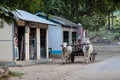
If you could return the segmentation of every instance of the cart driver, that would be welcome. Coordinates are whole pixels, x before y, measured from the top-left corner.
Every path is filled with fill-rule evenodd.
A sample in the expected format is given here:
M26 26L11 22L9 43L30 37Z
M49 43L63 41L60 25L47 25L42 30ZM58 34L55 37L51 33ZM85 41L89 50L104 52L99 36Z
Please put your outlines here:
M78 39L77 45L76 48L78 52L78 53L82 53L82 48L81 39Z

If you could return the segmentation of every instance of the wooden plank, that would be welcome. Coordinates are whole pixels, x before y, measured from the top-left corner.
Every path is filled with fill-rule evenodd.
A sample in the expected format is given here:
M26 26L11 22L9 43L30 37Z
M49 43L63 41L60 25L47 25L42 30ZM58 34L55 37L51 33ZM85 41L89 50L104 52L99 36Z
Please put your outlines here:
M25 22L26 21L20 20L17 21L18 25L19 26L25 26Z
M63 30L64 31L68 31L77 32L78 30L78 28L76 26L75 28L71 27L62 26Z
M40 28L47 29L48 27L48 25L46 24L39 24L38 28L39 27Z

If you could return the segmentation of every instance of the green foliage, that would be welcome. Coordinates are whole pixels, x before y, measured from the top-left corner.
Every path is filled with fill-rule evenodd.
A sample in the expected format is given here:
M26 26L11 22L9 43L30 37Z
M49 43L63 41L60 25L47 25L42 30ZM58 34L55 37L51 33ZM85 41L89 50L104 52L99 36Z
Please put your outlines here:
M99 17L95 15L91 17L89 16L85 16L79 17L82 19L80 19L84 28L84 29L88 29L88 27L90 31L97 31L101 28L104 27L105 23L105 19L103 18L99 18Z
M16 22L16 17L13 13L13 11L16 11L15 8L11 8L7 5L6 5L5 1L0 0L0 18L7 22L9 24L13 23L11 22Z
M97 31L89 32L89 35L88 35L90 38L97 35L101 37L101 39L112 40L114 37L113 33L106 28L105 27L105 26L101 28Z
M10 71L9 75L15 76L16 77L20 77L24 75L24 73L12 72Z
M64 8L65 10L65 6L64 3L60 0L43 0L44 5L44 9L43 12L50 14L57 15L61 15L62 13L62 9Z
M66 18L67 17L68 19L73 21L77 23L81 23L84 27L86 30L93 30L91 31L99 30L99 28L104 27L104 26L106 22L106 21L105 17L110 13L119 8L120 8L120 7L116 6L115 7L116 3L113 2L115 1L103 0L83 0L85 1L81 0L65 0L62 2L64 2L68 10L66 11L68 11L67 14L65 10L64 14ZM117 4L119 3L120 5L119 1Z
M9 24L13 23L11 22L16 22L16 17L12 12L13 10L8 7L4 6L5 7L1 6L0 7L0 18L7 22Z
M8 75L0 77L0 80L7 80L11 77L20 77L24 75L24 73L12 72L10 71Z
M41 0L0 0L1 4L4 4L8 6L13 9L19 9L24 10L29 12L36 13L37 10L38 12L41 8L41 11L44 7L43 1Z
M119 39L120 37L120 19L119 18L115 20L114 33L116 39Z
M81 0L63 0L64 3L66 7L65 8L67 9L62 9L67 11L63 11L64 17L65 17L70 20L76 23L81 23L84 27L86 30L90 30L94 31L99 30L99 28L103 27L105 25L106 21L105 17L107 16L109 12L115 10L115 8L111 2L102 0L83 0L85 1Z
M20 9L30 12L35 13L40 11L46 13L47 13L48 17L49 15L50 14L64 17L76 23L80 23L83 24L84 28L87 30L97 31L98 30L104 26L106 22L106 20L104 18L105 17L110 13L118 9L120 9L120 1L118 0L0 0L0 5L10 7L10 9ZM5 17L5 14L7 13L3 13L4 15L4 19L10 21L11 23L11 21L15 19L10 20L12 16L13 17L14 17L13 15L7 19L7 17ZM0 10L0 11L4 12L1 10ZM103 17L103 18L99 18L102 17ZM11 15L10 13L9 15Z

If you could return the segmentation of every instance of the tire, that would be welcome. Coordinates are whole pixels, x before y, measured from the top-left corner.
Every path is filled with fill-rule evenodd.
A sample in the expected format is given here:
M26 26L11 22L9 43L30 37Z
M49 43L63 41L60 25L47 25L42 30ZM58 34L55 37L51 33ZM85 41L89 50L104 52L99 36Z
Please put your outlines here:
M92 61L93 63L95 60L95 54L93 54Z
M71 62L74 63L74 57L75 59L74 55L71 55Z
M95 60L95 54L91 54L89 60L90 58L90 62L94 62Z

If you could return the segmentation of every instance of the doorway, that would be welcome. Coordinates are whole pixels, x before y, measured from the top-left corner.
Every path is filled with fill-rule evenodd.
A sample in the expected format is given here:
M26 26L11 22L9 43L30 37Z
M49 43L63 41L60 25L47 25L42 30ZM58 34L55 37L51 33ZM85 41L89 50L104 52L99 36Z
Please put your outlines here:
M36 35L36 28L30 28L30 37L29 42L30 40L29 44L29 48L30 46L29 51L29 59L32 60L37 60L37 43L36 38L37 40Z
M41 52L40 50L41 53L41 58L46 58L46 29L40 29L40 41L41 45L40 43L41 49L40 48Z
M18 43L19 55L19 60L25 60L25 49L24 44L25 40L24 42L25 38L24 39L25 35L25 27L23 26L18 26Z
M77 36L76 35L77 33L76 32L72 32L72 41L73 43L76 42Z
M69 43L69 32L67 31L63 31L63 42L65 42Z

